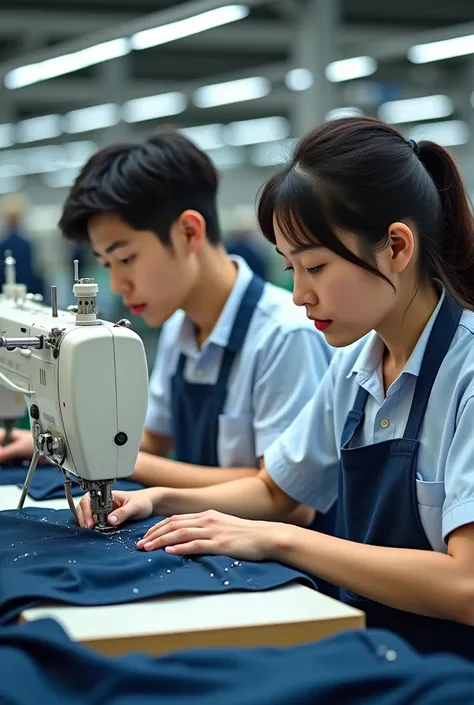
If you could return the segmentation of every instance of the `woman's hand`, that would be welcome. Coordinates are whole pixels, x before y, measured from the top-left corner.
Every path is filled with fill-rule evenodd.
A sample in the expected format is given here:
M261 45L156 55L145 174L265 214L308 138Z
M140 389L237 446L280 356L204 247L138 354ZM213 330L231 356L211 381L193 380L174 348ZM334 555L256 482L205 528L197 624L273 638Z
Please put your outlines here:
M276 523L245 520L212 510L199 513L173 516L164 520L153 526L137 544L137 548L149 551L164 548L167 553L175 555L206 554L218 554L240 559L258 561L271 558L276 533L284 526Z
M148 488L143 490L127 491L112 491L113 503L113 511L108 515L107 522L113 526L118 526L128 520L139 520L147 518L152 515L153 511L152 491ZM95 522L95 518L91 510L90 503L90 495L86 494L81 500L77 507L77 511L80 527L94 528Z

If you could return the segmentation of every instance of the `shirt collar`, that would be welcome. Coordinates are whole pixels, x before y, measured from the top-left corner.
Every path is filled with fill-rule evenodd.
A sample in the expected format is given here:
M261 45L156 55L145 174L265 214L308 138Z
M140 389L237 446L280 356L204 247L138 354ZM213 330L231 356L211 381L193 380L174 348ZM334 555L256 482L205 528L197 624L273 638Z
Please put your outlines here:
M354 374L358 374L362 378L369 378L381 363L383 358L384 346L383 342L373 330L369 335L366 343L363 347L353 366L347 376L347 379ZM441 294L438 303L426 325L410 357L403 368L402 374L410 374L414 376L419 375L423 359L431 332L445 297L445 291L440 282L436 282L441 287Z
M217 321L211 333L203 345L203 349L211 344L222 347L226 347L228 343L235 319L245 292L253 275L252 271L244 259L235 255L229 255L230 259L236 263L238 272L234 285ZM178 344L181 350L186 354L195 355L199 352L196 344L194 323L185 315L182 322L178 339Z

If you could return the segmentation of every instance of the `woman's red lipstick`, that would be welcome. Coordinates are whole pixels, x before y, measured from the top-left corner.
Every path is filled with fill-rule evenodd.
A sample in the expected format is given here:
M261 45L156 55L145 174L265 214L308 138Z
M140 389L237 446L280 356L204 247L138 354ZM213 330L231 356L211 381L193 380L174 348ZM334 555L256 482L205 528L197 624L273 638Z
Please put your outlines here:
M318 331L325 331L332 322L332 320L328 319L330 320L314 320L314 324Z

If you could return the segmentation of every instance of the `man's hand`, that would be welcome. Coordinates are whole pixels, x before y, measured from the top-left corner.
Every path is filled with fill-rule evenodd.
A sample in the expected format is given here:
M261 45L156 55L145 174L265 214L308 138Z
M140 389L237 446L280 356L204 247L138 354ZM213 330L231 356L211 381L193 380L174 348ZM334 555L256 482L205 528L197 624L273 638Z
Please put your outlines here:
M12 464L16 461L21 460L30 460L33 454L33 439L31 431L23 430L14 430L12 434L12 442L5 446L0 446L0 465L7 465ZM2 443L5 435L5 430L0 430L0 444Z

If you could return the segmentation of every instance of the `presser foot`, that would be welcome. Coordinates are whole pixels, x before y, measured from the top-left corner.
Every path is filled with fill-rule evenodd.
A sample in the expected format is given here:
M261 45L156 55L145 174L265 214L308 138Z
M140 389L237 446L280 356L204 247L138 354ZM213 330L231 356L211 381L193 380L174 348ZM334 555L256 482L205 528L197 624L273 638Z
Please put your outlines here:
M112 481L86 481L80 484L90 493L90 506L92 513L96 518L94 529L102 533L112 533L117 529L106 522L113 509L112 486Z
M96 521L94 529L101 533L107 534L110 533L114 533L116 530L116 528L107 523L107 519L108 513L106 512L97 512L96 515Z

